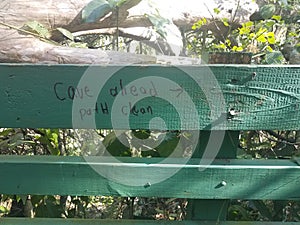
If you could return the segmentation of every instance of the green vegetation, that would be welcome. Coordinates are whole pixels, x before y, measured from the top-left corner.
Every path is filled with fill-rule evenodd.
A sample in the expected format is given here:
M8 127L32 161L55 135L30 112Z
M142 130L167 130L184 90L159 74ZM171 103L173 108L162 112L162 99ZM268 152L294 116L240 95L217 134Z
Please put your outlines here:
M296 3L284 5L279 2L269 1L273 4L264 5L257 14L259 14L249 19L253 20L245 22L240 25L235 23L235 18L229 19L225 18L220 21L208 21L204 18L193 25L192 30L186 34L188 54L195 55L201 55L207 52L249 52L253 54L253 63L262 64L285 64L289 62L293 51L300 46L300 26L299 21L300 5ZM219 9L215 9L215 13L220 13Z
M248 21L242 24L236 24L234 19L224 18L220 21L203 19L198 21L184 35L186 46L185 52L189 56L198 57L209 52L246 52L252 53L252 63L261 64L287 64L293 62L295 55L299 54L300 42L300 8L299 1L281 1L271 1ZM33 211L36 217L98 218L140 218L155 219L180 220L185 219L187 199L127 198L118 198L106 196L93 196L89 197L75 196L26 196L14 196L0 195L0 216L30 216ZM57 129L22 129L0 128L0 154L27 155L84 155L91 146L82 146L79 135L80 131ZM126 131L124 134L130 147L123 145L111 130L98 130L97 133L112 156L151 157L167 157L170 153L161 150L175 146L181 136L188 142L189 138L189 132L169 131L156 133L145 130ZM245 131L240 134L238 158L261 159L270 159L291 158L299 155L300 131ZM234 200L228 209L228 220L253 220L300 221L300 201L263 201L253 200L249 201ZM75 37L67 30L61 28L57 29L65 38L60 44L77 47L101 48L105 50L116 49L126 51L132 39L111 35L100 35L92 34ZM82 10L82 18L87 22L93 22L109 12L117 11L122 4L130 4L131 1L93 0ZM150 151L143 151L143 146L137 146L131 142L132 135L142 139L150 137L156 142L163 133L165 136L161 144L157 148ZM44 39L49 39L49 31L37 22L29 22L21 29L35 34ZM154 15L147 15L156 27L158 34L165 37L164 24L168 22ZM154 50L148 46L140 44L137 51L141 53L150 53ZM214 13L218 14L221 9L215 9Z

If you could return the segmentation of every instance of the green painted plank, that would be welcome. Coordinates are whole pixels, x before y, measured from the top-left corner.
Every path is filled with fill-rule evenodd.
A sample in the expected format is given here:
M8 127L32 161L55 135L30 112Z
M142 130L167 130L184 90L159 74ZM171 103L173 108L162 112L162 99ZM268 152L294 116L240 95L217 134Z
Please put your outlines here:
M288 160L219 160L210 165L199 165L200 159L191 159L188 163L182 159L168 158L164 160L160 158L144 158L78 157L32 156L0 156L0 178L1 182L0 193L7 194L42 194L79 195L99 195L159 197L169 197L207 199L300 199L299 184L300 165Z
M240 221L239 222L229 221L212 222L206 221L165 221L159 220L161 221L147 220L118 220L88 219L82 220L84 219L64 219L50 218L52 219L40 218L31 219L25 218L0 218L0 224L21 225L28 225L26 224L35 225L54 225L52 224L59 225L93 225L97 224L106 225L113 225L117 224L124 225L217 225L275 225L295 225L300 223L292 222L268 222L248 221L244 222Z
M185 129L190 130L194 129L237 130L262 129L300 129L300 66L256 66L226 65L176 67L162 66L98 66L76 65L40 65L0 64L0 127L27 127L92 128L139 129Z
M187 212L186 218L190 220L212 221L213 220L218 221L220 220L225 221L227 217L228 208L231 200L225 199L227 200L201 199L189 199L188 203ZM216 159L231 159L236 158L236 149L238 148L239 138L239 133L241 132L235 131L226 131L223 143L223 147L221 147ZM200 142L200 147L196 149L195 153L193 154L193 158L202 158L202 149L205 149L206 144L203 140L203 135L200 135L199 144ZM205 140L209 140L207 137ZM219 138L213 138L216 140ZM208 132L203 132L206 133Z

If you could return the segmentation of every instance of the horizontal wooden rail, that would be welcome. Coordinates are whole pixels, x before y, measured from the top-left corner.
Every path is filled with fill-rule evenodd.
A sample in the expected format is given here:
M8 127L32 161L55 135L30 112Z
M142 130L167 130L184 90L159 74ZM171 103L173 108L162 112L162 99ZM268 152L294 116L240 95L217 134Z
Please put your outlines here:
M150 124L152 129L187 130L207 130L211 129L220 130L249 130L253 129L300 130L300 66L244 66L226 65L177 67L161 66L124 66L46 65L0 64L0 127L20 127L85 128L148 129Z
M166 159L167 161L157 158L132 158L86 157L26 156L0 156L0 178L1 182L0 193L5 194L38 194L83 195L100 195L158 197L170 197L204 199L290 199L295 200L300 198L299 186L300 182L300 167L297 163L287 160L218 160L210 165L200 165L200 159L191 159L188 163L181 159Z
M52 224L59 225L93 225L97 224L106 225L141 225L139 224L146 225L283 225L281 224L288 225L297 225L300 223L294 222L269 222L247 221L243 222L241 221L237 222L233 221L165 221L143 220L104 220L100 219L98 220L92 219L94 220L88 219L85 220L81 219L62 219L50 218L52 219L40 218L31 219L23 218L0 218L0 223L14 225L54 225Z

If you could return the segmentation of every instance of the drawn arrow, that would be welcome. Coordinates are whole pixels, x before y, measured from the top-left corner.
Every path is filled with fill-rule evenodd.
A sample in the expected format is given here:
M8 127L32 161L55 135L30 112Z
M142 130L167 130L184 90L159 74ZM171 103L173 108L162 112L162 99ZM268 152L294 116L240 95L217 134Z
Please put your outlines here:
M180 88L174 89L168 89L173 92L177 92L179 93L175 96L178 97L183 93L183 89L181 86Z

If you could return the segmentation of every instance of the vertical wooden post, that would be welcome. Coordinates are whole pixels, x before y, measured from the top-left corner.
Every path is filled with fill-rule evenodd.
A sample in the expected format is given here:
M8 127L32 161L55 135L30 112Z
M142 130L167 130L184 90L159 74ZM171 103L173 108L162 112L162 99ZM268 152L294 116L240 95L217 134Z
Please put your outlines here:
M222 221L226 220L228 205L229 207L230 200L208 200L204 199L202 200L190 199L188 205L187 216L187 220L197 220L218 221ZM236 158L236 151L238 143L239 131L226 131L224 139L221 147L216 158L223 159L229 159ZM201 158L202 155L207 143L210 133L209 131L202 131L200 135L199 145L192 158Z
M188 220L205 220L222 221L226 220L227 212L230 200L199 200L191 199L188 206L187 217ZM251 53L239 53L219 52L215 53L209 54L208 61L209 64L251 64ZM239 131L226 131L222 146L220 149L216 158L223 159L231 159L236 158L236 151L238 146L239 136ZM209 137L209 132L205 131L201 133L198 149L193 156L195 158L201 158L204 149ZM204 133L206 135L201 135Z

